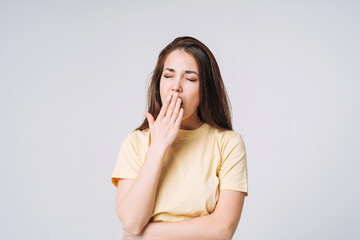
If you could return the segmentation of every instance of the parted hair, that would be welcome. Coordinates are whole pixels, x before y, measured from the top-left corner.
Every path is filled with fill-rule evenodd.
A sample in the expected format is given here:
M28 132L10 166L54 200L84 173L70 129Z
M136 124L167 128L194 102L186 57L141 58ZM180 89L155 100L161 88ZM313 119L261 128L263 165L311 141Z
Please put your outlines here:
M193 56L197 62L199 71L200 89L200 102L197 111L200 120L208 124L213 127L224 130L232 130L231 111L231 104L228 97L216 59L206 45L194 38L189 36L182 36L175 39L160 52L156 65L152 73L147 95L147 100L148 112L153 116L155 120L160 112L162 105L160 94L160 81L164 66L164 63L168 55L175 50L182 50ZM134 130L142 130L150 127L146 117L145 118L141 125Z

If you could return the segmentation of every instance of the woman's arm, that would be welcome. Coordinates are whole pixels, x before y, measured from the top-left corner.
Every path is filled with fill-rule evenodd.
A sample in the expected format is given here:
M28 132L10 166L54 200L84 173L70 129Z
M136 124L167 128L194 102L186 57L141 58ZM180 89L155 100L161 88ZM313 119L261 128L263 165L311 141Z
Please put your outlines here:
M245 194L242 192L230 190L220 190L219 200L215 210L212 214L191 219L178 222L164 222L148 223L143 232L137 236L126 233L124 235L124 239L143 239L147 240L154 239L160 240L165 239L180 240L184 239L195 240L199 240L203 239L210 240L212 239L217 240L230 240L234 234L238 225L242 211L244 202Z
M139 234L150 219L153 210L156 191L162 167L163 152L157 152L156 149L149 148L145 160L136 180L119 180L118 185L118 189L116 203L117 214L122 224L124 230L132 233L133 234Z
M170 239L175 240L179 239L198 240L215 240L230 239L225 224L222 223L220 218L218 218L213 214L203 216L191 219L178 222L167 222L149 223L147 227L144 230L144 239Z
M156 192L163 164L163 159L168 147L172 144L175 139L180 126L183 114L183 110L180 110L181 101L177 101L179 95L175 94L167 98L155 122L151 113L146 113L149 124L151 143L142 166L135 181L126 181L120 180L118 183L118 192L116 202L117 215L121 221L124 230L133 234L139 234L148 223L153 211Z

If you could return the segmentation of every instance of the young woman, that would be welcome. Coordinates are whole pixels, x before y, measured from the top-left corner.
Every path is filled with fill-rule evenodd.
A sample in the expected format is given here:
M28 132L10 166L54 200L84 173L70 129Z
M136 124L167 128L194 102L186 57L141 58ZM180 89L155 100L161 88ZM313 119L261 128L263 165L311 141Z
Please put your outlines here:
M192 37L178 37L160 52L148 91L148 112L142 113L147 117L141 125L128 135L122 144L116 164L112 174L112 183L117 187L116 210L123 227L124 239L207 239L231 239L237 227L241 214L245 198L248 194L246 151L242 135L232 130L230 105L217 63L212 53L203 43Z

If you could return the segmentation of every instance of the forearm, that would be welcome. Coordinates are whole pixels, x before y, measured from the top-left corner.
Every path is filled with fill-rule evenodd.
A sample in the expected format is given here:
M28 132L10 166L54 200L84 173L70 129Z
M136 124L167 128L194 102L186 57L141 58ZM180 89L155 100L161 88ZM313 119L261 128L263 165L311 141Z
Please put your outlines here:
M231 232L221 220L214 214L207 215L178 222L164 222L148 223L141 235L142 239L149 240L160 240L164 239L181 240L185 239L192 240L213 240L221 240L223 239L230 240L232 236Z
M124 229L127 231L139 234L148 222L152 214L154 205L156 192L162 167L162 159L164 155L164 151L161 151L155 148L150 147L147 153L142 167L134 183L118 205L118 214Z

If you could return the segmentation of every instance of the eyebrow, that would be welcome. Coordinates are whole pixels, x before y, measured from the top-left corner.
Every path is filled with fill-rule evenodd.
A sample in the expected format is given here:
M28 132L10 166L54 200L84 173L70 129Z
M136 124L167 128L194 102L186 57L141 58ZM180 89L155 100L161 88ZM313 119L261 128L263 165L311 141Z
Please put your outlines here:
M191 73L195 74L199 76L199 74L197 72L189 70L185 70L185 73L190 74ZM175 72L175 70L171 68L168 68L164 69L164 71L167 70L171 72Z

